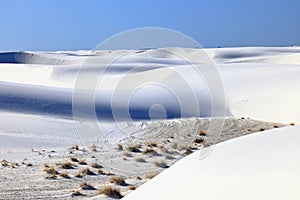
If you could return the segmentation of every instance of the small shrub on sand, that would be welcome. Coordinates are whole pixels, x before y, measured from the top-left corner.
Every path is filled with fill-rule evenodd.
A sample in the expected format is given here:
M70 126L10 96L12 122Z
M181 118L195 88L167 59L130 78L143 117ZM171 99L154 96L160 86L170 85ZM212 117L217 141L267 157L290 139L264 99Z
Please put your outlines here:
M164 168L168 168L168 166L166 162L162 160L163 161L158 161L154 162L154 165L157 167Z
M121 176L115 176L110 179L110 183L114 183L114 184L122 186L126 186L127 185L124 178Z
M153 141L149 141L147 144L148 147L157 147L157 143Z
M86 161L82 159L82 161L81 159L78 163L81 165L87 165L87 162Z
M58 171L56 170L54 165L49 166L51 167L44 167L44 170L42 170L48 174L53 175L57 175L58 173Z
M2 160L1 163L2 166L4 167L9 166L9 162L6 160Z
M94 162L96 163L91 164L91 167L94 168L99 169L104 167L98 163Z
M273 125L273 128L279 128L279 126L277 125Z
M153 150L155 149L150 148L146 148L142 153L142 154L146 155L144 154L158 155L157 151Z
M97 152L97 148L96 145L92 145L91 148L91 149L93 152Z
M208 133L204 130L199 130L201 131L198 131L197 135L200 136L206 136L207 134Z
M141 152L138 146L136 145L131 145L133 146L129 146L127 149L128 151L136 153L140 153Z
M145 163L146 161L143 157L139 157L134 160L141 163Z
M80 186L81 189L86 190L95 190L96 188L86 182L83 182Z
M88 168L84 168L86 169L83 169L79 172L83 175L96 175L96 173L92 171Z
M124 150L123 147L123 145L121 144L117 144L117 149L120 151Z
M138 187L135 186L129 186L129 190L134 190Z
M33 164L31 163L27 163L26 166L29 167L33 167Z
M74 169L74 165L70 162L66 162L59 164L61 166L61 168L66 169Z
M204 139L202 138L196 138L193 142L197 144L200 144L204 142Z
M295 123L292 122L288 125L292 126L295 126Z
M193 151L191 148L187 148L185 152L183 153L186 155L188 155L194 152Z
M85 196L78 190L75 190L71 191L70 195L73 196Z
M73 157L72 157L69 159L73 162L79 162L79 160L77 158Z
M146 177L146 179L151 179L158 175L158 173L151 173L153 174L148 174Z
M264 128L260 128L260 131L265 131L265 129Z
M69 149L78 150L79 150L79 148L78 144L75 144L74 146Z
M120 190L116 188L114 188L110 186L108 186L104 187L101 191L100 189L99 194L103 194L109 197L114 198L120 199L124 196L122 194L121 196Z
M62 176L61 177L66 179L70 179L70 177L67 172L63 172L58 174L60 175L58 176Z

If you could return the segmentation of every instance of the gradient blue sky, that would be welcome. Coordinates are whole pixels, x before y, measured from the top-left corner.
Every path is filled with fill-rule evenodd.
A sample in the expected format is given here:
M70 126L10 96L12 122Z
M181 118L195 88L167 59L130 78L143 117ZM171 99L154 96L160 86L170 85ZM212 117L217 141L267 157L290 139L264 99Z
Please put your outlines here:
M65 50L92 49L103 40L112 35L125 30L140 27L162 27L177 30L195 39L204 47L249 46L283 46L300 45L300 0L262 0L258 1L230 0L213 0L209 1L193 0L120 0L16 0L0 0L0 50Z

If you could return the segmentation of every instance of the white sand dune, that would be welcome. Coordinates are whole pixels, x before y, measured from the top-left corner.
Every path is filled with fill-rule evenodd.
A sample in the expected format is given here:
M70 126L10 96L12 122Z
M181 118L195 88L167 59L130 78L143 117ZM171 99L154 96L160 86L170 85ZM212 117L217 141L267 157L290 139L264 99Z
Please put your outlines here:
M179 161L170 168L143 185L135 191L127 195L123 200L137 200L142 199L146 200L161 199L167 200L180 199L206 199L210 200L229 199L233 200L242 199L248 200L259 199L276 199L280 200L284 199L297 200L300 196L300 192L298 187L300 182L300 172L299 174L300 160L299 156L300 150L299 142L300 138L299 132L300 126L296 127L291 127L268 131L238 138L221 143L217 145L209 156L202 160L200 158L200 151L194 153L186 157Z
M26 155L35 154L32 158L38 162L40 158L35 152L27 153L31 146L49 152L54 149L58 151L82 142L77 133L78 124L90 124L88 112L86 121L78 123L73 120L72 101L74 86L79 71L87 77L97 74L106 68L106 63L117 57L122 56L118 61L110 65L103 75L99 85L95 89L95 108L101 120L103 134L117 142L125 137L113 121L113 114L125 121L118 125L124 126L126 130L142 135L147 133L147 139L155 139L160 142L157 134L197 134L200 122L206 124L207 118L182 120L177 118L202 117L212 117L210 93L205 81L199 77L190 64L174 55L166 53L165 49L141 50L32 52L0 52L0 157L21 161ZM289 127L248 136L220 143L209 156L202 160L199 159L199 151L181 160L163 173L128 195L125 199L253 199L299 199L300 195L297 187L300 181L299 169L299 127ZM300 51L300 47L246 47L242 48L229 48L209 49L205 50L214 62L223 84L226 103L222 102L221 94L217 102L221 114L224 104L227 116L250 118L281 123L300 122ZM256 122L249 120L229 119L225 132L221 137L221 141L246 134L250 132L274 128L274 123ZM136 92L130 100L118 96L116 108L112 105L115 89L126 96L135 85L122 84L124 77L128 80L141 80L147 82L152 79L161 81L176 89L175 95L166 88L155 85L144 87ZM197 59L199 49L167 48L181 55L187 55L204 70L207 66ZM136 163L134 160L123 166L122 153L116 150L115 158L108 149L108 157L114 158L103 161L111 164L112 159L118 167L124 168ZM172 121L155 121L151 123L143 121L152 117L156 119L176 118ZM130 104L130 117L141 120L135 123L126 122ZM1 193L17 198L14 192L4 188ZM27 186L19 185L17 190L21 198ZM28 189L25 199L29 199L35 189ZM80 109L85 109L86 105L84 100L79 99ZM192 101L190 89L195 91L196 104ZM164 106L164 111L159 107L149 110L154 103ZM38 182L47 185L44 178L38 175ZM55 188L62 188L64 181L56 182ZM187 103L188 109L181 111L182 102ZM40 174L42 169L35 167L34 172ZM196 105L200 107L201 113L195 112ZM67 188L72 188L73 178ZM53 192L46 197L54 198ZM27 181L26 173L21 179ZM64 196L68 191L60 191ZM149 162L147 166L155 167ZM7 185L5 179L1 184ZM55 155L61 158L65 155ZM4 169L9 174L10 169ZM15 176L8 176L13 180ZM227 129L234 126L233 130Z
M178 99L188 102L190 97L190 88L197 92L196 98L201 111L200 117L210 117L211 113L210 106L211 106L209 90L204 81L195 74L193 67L173 55L165 53L164 49L152 49L148 50L85 51L63 52L0 52L0 104L2 109L23 112L72 117L72 94L75 81L80 67L84 64L84 70L80 73L93 74L106 67L105 63L114 57L123 55L117 62L111 65L102 77L100 86L96 93L96 109L98 113L104 112L103 119L112 117L111 99L115 88L125 75L131 79L142 77L158 77L166 72L165 70L172 67L187 84L186 86L172 76L168 83L177 87L180 94L173 94L162 87L145 87L132 99L131 108L131 117L139 119L149 118L148 109L154 104L160 104L164 106L167 113L167 118L193 117L195 113L193 108L182 113ZM224 85L226 100L227 116L248 117L269 121L286 122L299 122L300 116L299 96L297 92L300 88L300 62L300 47L246 47L241 48L207 49L207 53L213 58ZM197 55L198 49L171 48L171 50L181 54ZM128 112L128 105L116 107L118 113ZM152 116L162 117L160 111ZM132 88L126 88L129 92ZM173 76L177 74L169 74Z

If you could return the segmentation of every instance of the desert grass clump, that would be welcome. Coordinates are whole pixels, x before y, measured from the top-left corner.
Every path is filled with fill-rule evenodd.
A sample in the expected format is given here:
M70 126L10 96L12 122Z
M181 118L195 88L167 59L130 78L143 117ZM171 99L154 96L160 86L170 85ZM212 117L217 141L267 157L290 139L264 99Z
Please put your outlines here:
M79 150L79 146L80 145L76 144L69 149L73 150L77 150L78 151Z
M265 131L265 129L264 128L260 128L260 131Z
M48 174L52 175L56 175L59 174L54 165L52 165L49 167L50 166L46 167L44 165L44 170L42 170Z
M61 166L61 168L66 169L74 169L74 165L70 162L66 162L59 164Z
M86 182L83 182L80 186L81 189L84 190L95 190L96 188Z
M197 135L199 136L203 136L203 137L207 136L207 132L205 130L201 130L199 131L198 131Z
M96 173L92 171L87 167L88 168L85 168L81 170L80 171L81 174L83 175L87 175L92 176L96 175Z
M77 158L73 157L72 157L69 159L73 162L79 162L79 160Z
M120 199L124 196L120 193L120 189L115 188L110 186L108 186L104 187L101 191L100 189L99 194L103 194L109 197L114 198Z
M279 126L277 125L273 125L273 128L279 128Z
M152 156L158 155L157 151L153 150L155 149L150 148L147 148L141 153L145 155L145 154L149 154L154 155Z
M146 161L143 157L139 157L134 160L141 163L145 163Z
M126 186L127 185L125 181L124 177L120 176L115 176L110 179L110 183L114 183L114 184L122 186Z
M91 148L91 149L93 152L97 152L98 150L97 151L97 146L96 145L92 145Z
M123 145L118 143L117 145L117 149L120 151L124 150Z
M163 159L162 161L158 161L154 162L154 165L157 167L164 168L168 168L169 167L165 161Z
M94 163L93 164L92 162L91 167L97 169L103 168L103 166L96 162Z
M183 153L186 155L188 155L194 152L193 151L191 148L187 148L185 152Z
M158 175L158 173L151 173L153 174L148 174L146 177L146 179L151 179Z
M73 196L85 196L78 190L75 190L71 191L70 195Z
M86 161L82 159L82 161L81 159L78 163L81 165L87 165L87 162Z
M130 152L139 153L142 151L138 148L140 147L136 145L131 145L133 146L130 146L126 149Z
M193 142L197 144L200 144L204 142L204 139L202 138L196 138Z
M9 162L6 160L2 160L1 163L2 166L5 167L9 166Z
M70 177L68 173L66 172L61 172L63 173L59 173L59 176L66 179L70 179Z
M288 125L293 126L295 126L295 124L296 123L292 122Z
M26 166L29 167L33 167L33 164L31 163L27 163Z
M157 147L157 143L153 141L149 141L147 144L148 147Z
M134 190L138 187L135 186L129 186L129 190Z

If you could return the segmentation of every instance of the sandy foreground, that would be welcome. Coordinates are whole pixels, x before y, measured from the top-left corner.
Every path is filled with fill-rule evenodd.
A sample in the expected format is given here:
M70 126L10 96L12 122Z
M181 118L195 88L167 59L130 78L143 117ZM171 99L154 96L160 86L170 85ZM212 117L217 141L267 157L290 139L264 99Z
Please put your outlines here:
M196 194L188 190L202 184L205 173L197 171L197 167L217 157L215 162L208 163L204 169L224 170L222 161L228 158L219 151L212 151L220 156L208 156L200 162L194 157L204 152L205 158L205 147L218 143L221 149L232 152L237 162L251 154L253 159L244 163L245 169L261 164L271 156L276 166L280 166L282 159L291 162L269 176L277 175L280 170L289 171L298 160L291 157L294 148L298 140L296 127L280 128L284 126L298 124L300 119L300 78L300 47L242 47L240 48L196 49L184 48L167 48L142 50L34 52L0 52L0 199L109 199L108 195L118 198L139 199L147 194L150 199L153 185L166 189L159 194L168 195L166 191L172 190L173 172L193 184L192 188L184 181L182 189L194 199ZM88 79L106 68L94 95L96 114L109 121L94 125L89 115L78 116L77 121L72 119L85 108L89 99L82 98L90 95L81 94L74 100L74 95L82 85L78 84L78 72ZM217 71L204 77L196 73L194 68L184 60L179 59L177 55L186 56L205 73L208 65ZM160 84L162 79L165 86L161 87L154 85L143 87L127 99L127 95L137 88L133 83L155 82ZM129 110L132 118L140 120L126 122L114 123L116 117L125 117ZM215 64L209 65L198 61L199 56L206 53ZM285 189L294 188L297 184L284 183L276 185ZM157 119L173 118L168 120L145 121L151 113ZM85 131L90 127L100 127L102 133ZM257 177L257 182L274 180L262 175ZM238 191L241 196L252 190L252 185L248 191L241 187ZM277 159L276 154L286 152L292 153ZM215 82L222 81L222 88L215 88ZM120 58L107 68L107 64L116 57ZM194 169L195 174L190 173L186 177L185 170ZM202 112L195 115L195 109L198 105ZM211 107L215 108L220 115L213 115ZM218 132L223 119L224 125L222 132ZM268 152L266 146L279 151ZM224 162L226 167L231 170L231 163ZM160 107L149 108L155 104L161 105L165 110ZM167 89L177 90L175 95ZM256 137L239 137L249 134ZM212 99L216 100L214 105L210 104ZM254 193L263 188L259 186ZM234 170L233 177L239 172ZM189 118L197 115L201 118ZM255 132L261 132L257 138ZM191 180L196 175L199 179ZM226 118L209 118L221 116ZM213 81L207 85L208 79ZM245 154L237 154L243 150ZM87 120L81 121L81 116ZM258 173L261 168L255 168ZM174 188L181 186L177 183ZM241 140L232 138L246 138ZM273 167L266 165L268 169ZM257 159L261 155L265 156Z
M74 141L74 137L70 138L70 142L66 146L43 148L32 146L32 148L26 147L26 143L19 144L19 151L10 151L2 152L1 156L2 158L0 170L0 199L91 199L110 199L107 195L99 194L104 187L111 186L120 191L121 196L115 195L117 198L126 195L158 174L182 158L203 147L216 143L256 132L285 126L284 124L272 123L248 119L244 119L229 118L225 119L224 128L217 142L208 131L210 119L191 118L191 119L172 120L148 122L143 122L144 128L134 133L131 137L125 138L118 142L112 142L104 148L100 146L94 146L86 147ZM19 137L14 138L14 141L22 140L28 136L19 133ZM63 140L68 141L68 139L65 135ZM140 125L141 121L136 123Z

